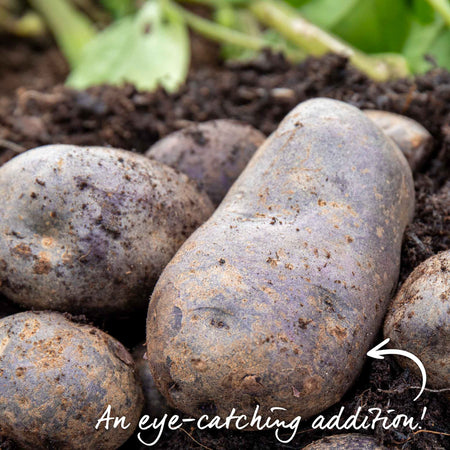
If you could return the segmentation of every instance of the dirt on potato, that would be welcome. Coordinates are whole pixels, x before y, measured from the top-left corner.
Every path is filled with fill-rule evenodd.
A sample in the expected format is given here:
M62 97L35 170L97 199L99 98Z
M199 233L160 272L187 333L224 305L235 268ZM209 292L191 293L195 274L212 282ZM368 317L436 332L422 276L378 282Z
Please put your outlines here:
M407 229L402 252L400 284L418 264L437 252L450 249L450 182L446 182L450 172L450 72L437 69L417 78L380 84L371 81L348 65L347 60L334 56L308 60L294 67L278 56L267 54L256 62L224 65L200 66L192 70L185 86L176 94L138 92L131 86L116 88L103 86L80 92L67 89L62 84L67 69L59 71L48 53L57 55L56 50L47 44L31 45L19 41L12 46L10 41L0 41L0 57L28 51L29 57L17 58L14 64L2 64L0 68L0 161L4 162L18 152L44 144L63 143L82 145L106 145L143 152L160 138L193 122L224 118L235 119L249 123L267 135L271 133L287 113L301 101L314 97L321 96L343 100L361 108L381 109L409 116L427 128L434 137L433 151L423 167L415 176L416 212L414 221ZM340 403L324 413L327 418L338 412L342 405L350 415L358 406L388 409L419 418L425 405L428 410L419 433L398 429L369 431L389 448L416 449L444 449L450 447L449 404L442 393L425 392L417 401L413 402L420 380L398 366L393 358L366 361L362 375ZM326 435L336 434L335 430L329 431L311 430L311 422L304 422L294 440L288 444L280 444L272 432L250 433L201 431L187 426L184 431L166 432L156 448L165 449L247 449L300 448ZM142 326L108 323L99 324L130 347L144 339L144 320ZM132 438L126 445L127 449L138 448L136 439ZM0 448L13 448L12 442L0 440ZM0 315L13 313L14 308L3 311L3 299L0 304Z
M414 189L411 171L401 152L365 114L347 103L325 98L316 98L301 103L290 112L252 158L211 218L187 240L163 271L153 291L147 318L148 359L156 384L172 406L196 418L204 415L205 406L223 419L233 408L250 418L257 403L263 415L292 420L297 416L312 417L337 402L355 381L376 335L397 282L403 233L414 212ZM285 408L283 412L270 412L274 405Z
M32 312L28 311L3 318L0 323L0 412L0 435L12 436L22 449L44 448L65 449L113 449L118 447L131 436L138 423L143 404L143 395L137 376L133 359L120 342L103 332L91 326L78 324L69 320L65 315L50 311ZM101 430L97 432L92 425L104 411L105 404L129 418L130 429Z

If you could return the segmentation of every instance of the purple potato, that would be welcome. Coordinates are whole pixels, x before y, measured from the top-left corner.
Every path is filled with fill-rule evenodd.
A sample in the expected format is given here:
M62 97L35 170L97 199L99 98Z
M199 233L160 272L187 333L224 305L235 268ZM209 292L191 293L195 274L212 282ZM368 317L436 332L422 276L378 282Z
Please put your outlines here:
M54 312L24 312L0 319L0 433L16 442L20 448L29 449L43 448L62 449L116 449L131 436L138 422L143 403L143 395L136 376L133 359L122 344L105 333L91 326L74 323L61 314ZM111 415L125 417L130 426L126 429L100 426L98 430L94 428L109 404L111 407Z
M206 194L199 192L195 184L187 177L160 163L127 151L97 147L82 147L62 145L52 145L28 151L13 159L0 168L0 194L2 198L0 217L0 292L22 306L35 309L49 309L100 317L128 313L146 306L151 291L162 270L182 243L212 212L212 206Z
M411 118L390 112L375 110L365 110L364 112L376 125L380 127L387 136L392 139L404 154L413 171L420 169L426 161L430 155L432 150L433 139L430 133L420 124Z
M450 249L428 259L418 266L407 279L397 294L390 307L385 319L384 330L385 338L390 338L389 347L405 350L417 356L425 366L429 385L436 389L443 389L450 388ZM398 364L414 373L421 379L422 375L416 363L408 358L402 356L397 358Z
M203 186L215 205L219 204L232 184L240 174L257 149L265 141L265 136L260 132L251 126L234 120L222 119L195 124L171 134L156 143L147 151L146 156L159 161L179 170L198 182Z
M252 159L212 217L189 238L164 270L152 294L147 321L148 358L156 384L172 406L194 417L207 413L226 417L234 407L238 413L252 415L257 404L262 414L287 418L314 416L339 400L359 375L367 352L374 340L397 281L403 232L414 213L414 187L410 168L398 148L357 108L335 100L315 99L301 104L291 111ZM270 407L284 407L287 412L270 414Z

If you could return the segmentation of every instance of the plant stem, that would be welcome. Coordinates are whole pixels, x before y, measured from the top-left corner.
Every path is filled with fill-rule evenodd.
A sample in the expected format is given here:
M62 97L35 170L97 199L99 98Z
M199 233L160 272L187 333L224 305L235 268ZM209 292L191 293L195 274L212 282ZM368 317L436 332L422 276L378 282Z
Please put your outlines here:
M222 43L226 43L257 51L258 51L271 46L265 40L259 37L246 34L218 24L210 21L190 12L173 2L168 2L165 6L177 11L191 28L200 34L212 40ZM282 50L278 45L274 50L278 51Z
M14 16L7 10L0 6L0 29L3 29L10 33L23 37L31 37L43 35L45 33L46 29L45 25L37 14L31 11L26 12L22 17L17 18Z
M15 0L0 0L0 8L8 10L10 12L16 11L19 5L17 5Z
M65 56L72 67L76 65L80 58L84 46L95 36L96 32L95 28L91 21L84 15L74 8L71 3L66 0L29 0L31 6L44 17L47 23Z
M450 3L446 0L427 0L428 2L433 8L436 11L442 16L448 27L449 25L450 27Z
M249 3L249 8L261 22L267 26L275 29L286 38L310 54L318 56L331 52L348 58L354 66L375 80L382 81L396 77L402 77L408 75L409 71L403 58L397 55L377 56L369 56L321 29L306 20L294 9L275 0L257 0Z

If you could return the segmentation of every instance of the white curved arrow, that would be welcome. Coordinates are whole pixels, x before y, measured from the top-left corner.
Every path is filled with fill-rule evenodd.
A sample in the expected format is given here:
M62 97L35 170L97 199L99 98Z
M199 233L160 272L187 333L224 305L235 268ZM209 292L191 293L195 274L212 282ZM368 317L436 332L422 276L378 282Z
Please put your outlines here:
M427 377L425 368L423 364L420 359L413 354L409 352L403 350L393 349L392 350L388 349L381 350L382 347L390 341L390 338L387 338L371 350L367 352L367 356L377 359L384 359L384 355L399 355L407 357L413 360L418 366L421 372L422 376L422 385L421 389L419 393L414 400L415 401L419 398L425 389Z

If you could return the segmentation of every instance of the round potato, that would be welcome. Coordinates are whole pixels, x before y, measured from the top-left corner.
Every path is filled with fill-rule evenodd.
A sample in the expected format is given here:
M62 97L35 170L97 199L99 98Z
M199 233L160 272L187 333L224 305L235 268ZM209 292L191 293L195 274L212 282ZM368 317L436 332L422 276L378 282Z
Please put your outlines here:
M0 168L0 196L3 200L0 215L0 291L12 300L23 306L35 309L49 309L101 317L117 314L124 314L145 307L152 289L163 268L186 238L212 213L212 205L206 194L199 192L195 184L187 177L160 163L127 151L96 147L87 148L63 145L52 145L28 151L13 159Z
M411 118L385 111L375 110L365 110L364 112L376 125L380 127L387 136L392 139L404 154L413 171L419 170L430 155L432 148L433 139L430 133L420 124Z
M203 186L215 205L219 204L232 184L240 174L257 149L265 141L265 136L260 132L251 126L234 120L224 119L219 119L192 125L186 128L171 134L156 143L147 151L146 156L159 161L179 170L198 182Z
M326 437L312 443L304 448L304 450L383 450L387 448L379 444L374 437L360 434L344 434L342 435L338 435Z
M427 380L430 386L437 389L450 388L450 250L440 253L426 260L415 269L402 286L392 303L385 319L384 330L385 338L390 338L389 346L409 351L418 357L424 365L427 373ZM404 357L398 357L397 360L400 365L421 377L420 370L414 361Z
M136 365L136 370L143 389L144 397L144 407L143 412L153 418L161 418L166 414L170 414L171 410L167 403L166 399L161 395L156 386L150 371L150 369L146 355L146 348L144 343L142 343L133 350L132 355Z
M129 438L138 422L143 403L143 396L134 372L134 363L132 357L120 343L105 333L91 326L75 324L57 312L24 312L0 319L0 433L16 442L20 448L87 449L116 449ZM95 426L109 405L111 405L111 416L126 416L127 429L113 428L111 422L108 431L103 424L96 431Z
M314 99L301 104L288 114L279 127L259 149L212 217L189 238L164 270L153 292L147 320L148 357L156 384L172 405L190 415L215 414L225 417L233 410L251 417L257 404L262 415L291 419L299 415L305 418L317 414L338 401L358 376L366 354L377 333L398 277L402 235L413 214L414 192L411 170L399 149L358 109L342 102L326 99ZM271 407L285 408L285 412L270 412Z

